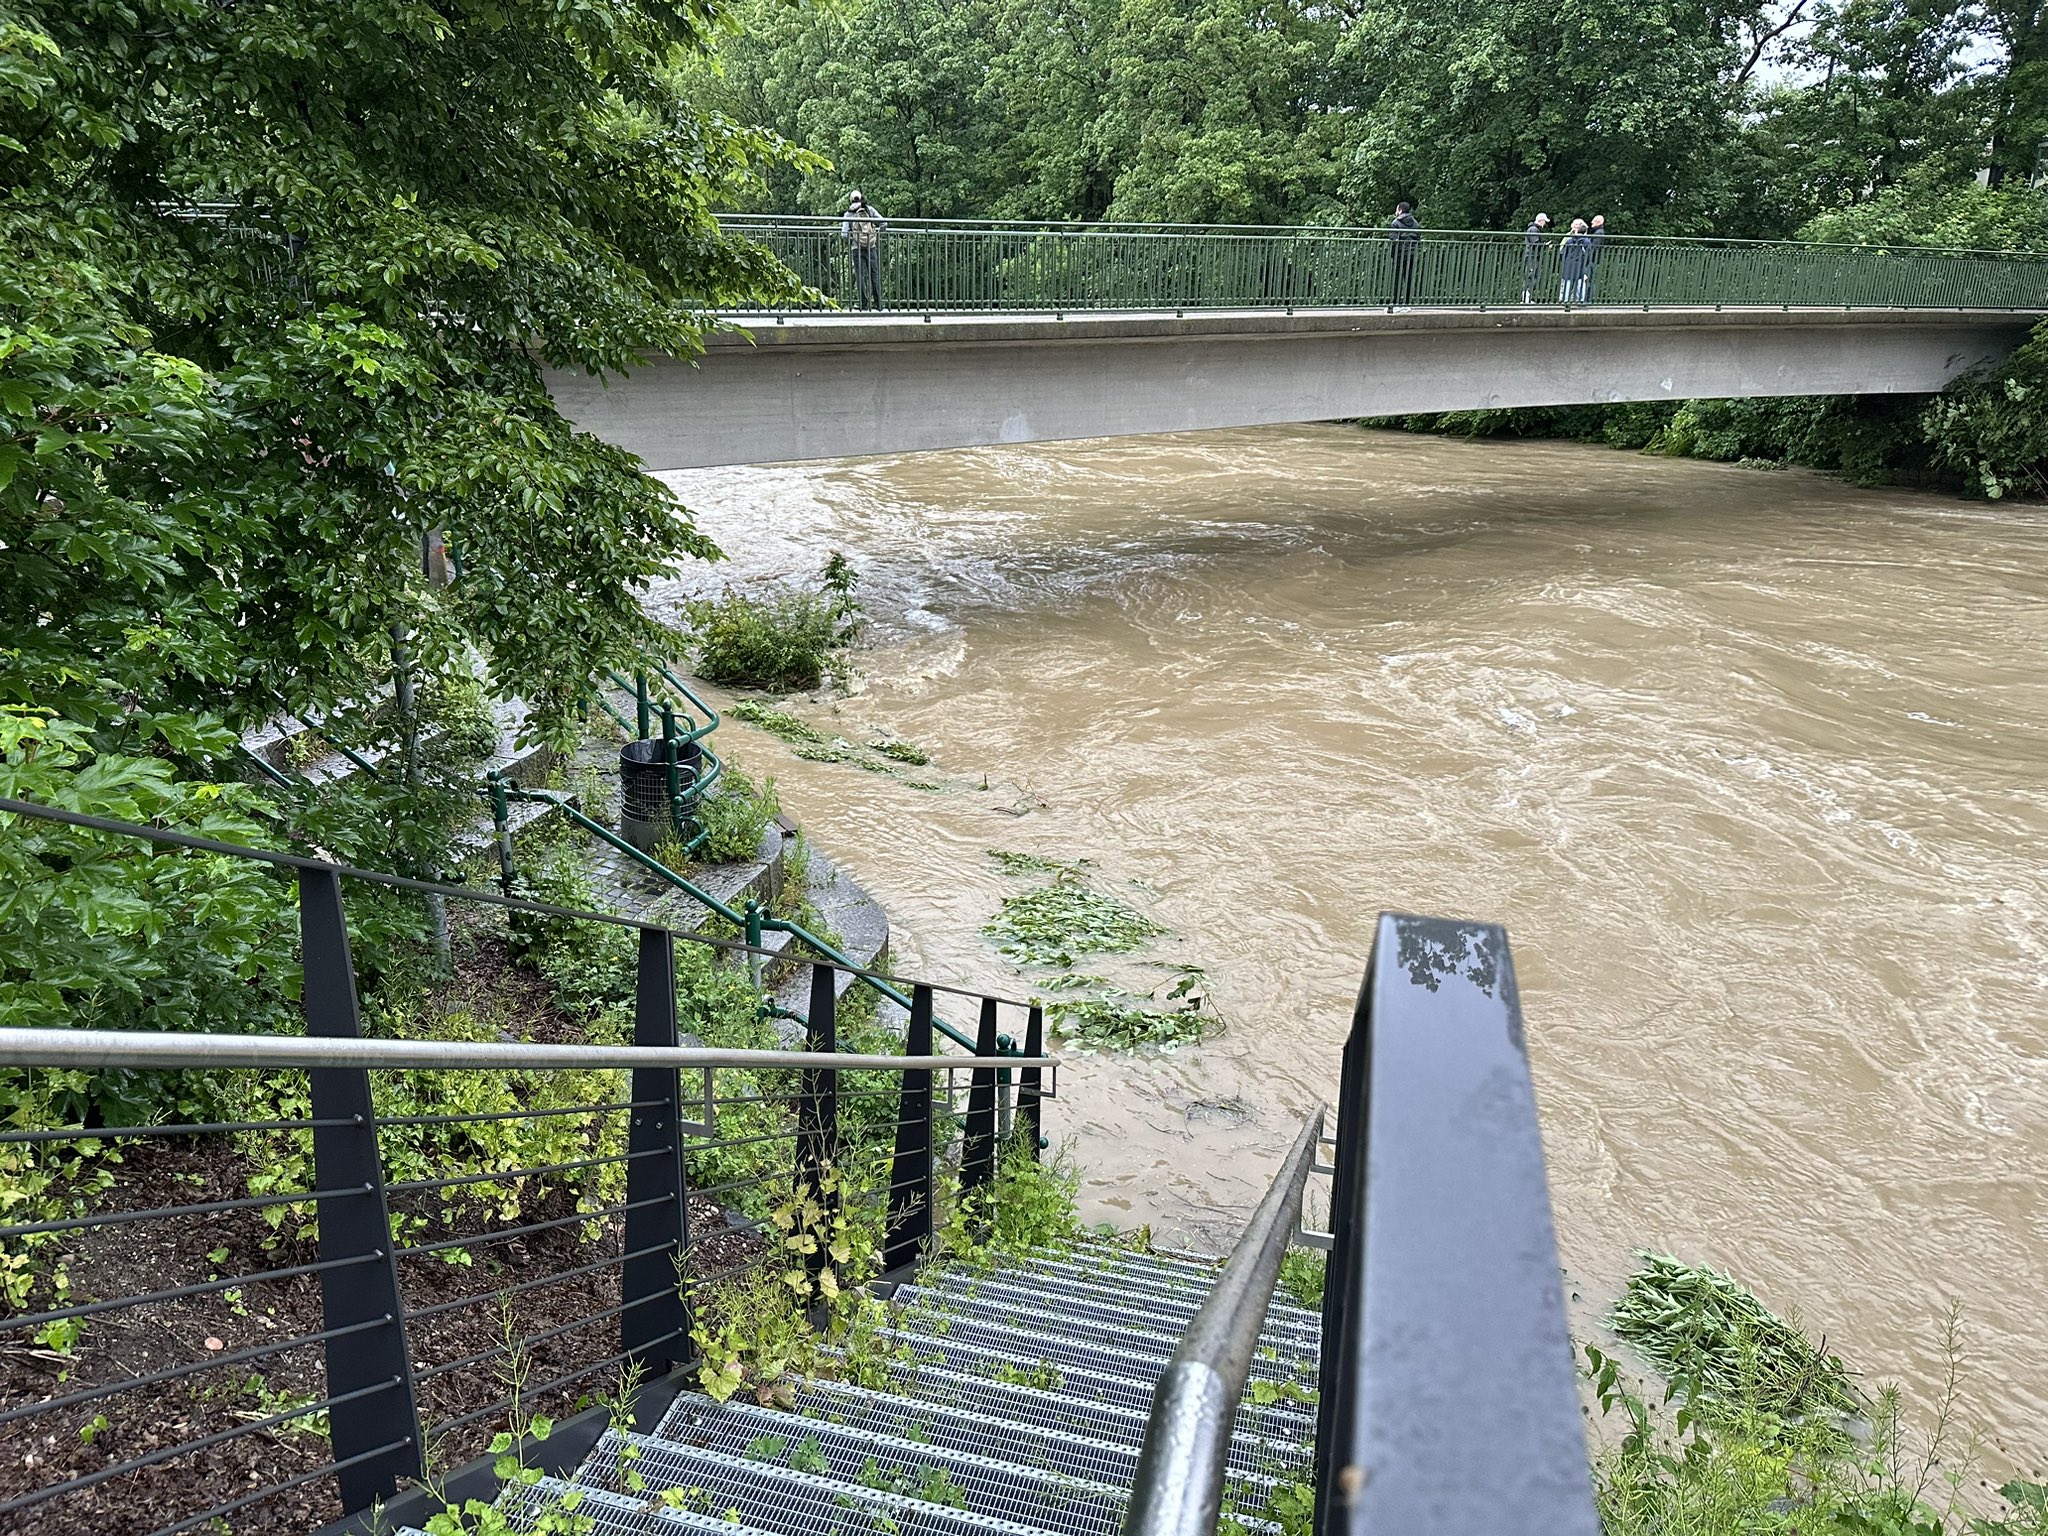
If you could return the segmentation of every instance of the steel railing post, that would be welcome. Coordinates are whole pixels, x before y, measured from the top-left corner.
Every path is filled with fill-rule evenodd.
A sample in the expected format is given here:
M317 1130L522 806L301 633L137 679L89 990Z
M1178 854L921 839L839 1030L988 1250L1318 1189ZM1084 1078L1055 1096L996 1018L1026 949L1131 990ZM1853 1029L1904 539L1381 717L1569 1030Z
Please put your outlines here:
M825 1245L841 1201L838 1179L826 1180L826 1172L836 1167L838 1151L838 1069L811 1067L800 1073L796 1181L798 1197L808 1194L816 1198L824 1213L817 1249L806 1257L806 1267L815 1275L826 1263ZM806 1050L827 1055L837 1051L836 1022L837 975L830 965L814 962L806 1029Z
M352 1513L396 1494L400 1481L423 1476L422 1440L368 1070L320 1067L309 1071L315 1189L329 1192L317 1200L319 1261L357 1260L322 1272L322 1329L352 1331L324 1347L328 1397L337 1399L330 1411L330 1444L334 1463L343 1464L337 1474L343 1511ZM303 969L303 1008L309 1037L356 1038L362 1031L339 878L333 870L300 868L299 887Z
M647 740L650 734L650 703L647 679L645 671L635 673L636 706L638 739Z
M971 1073L962 1152L960 1187L963 1195L993 1182L997 1145L996 1104L997 1068L977 1066ZM981 1006L976 1056L985 1059L998 1055L997 1001L984 997Z
M901 1075L895 1147L891 1167L887 1222L882 1264L885 1273L916 1263L931 1237L934 1223L932 1153L934 1074L906 1068ZM909 1058L933 1054L933 993L929 986L915 986L903 1050Z
M1034 1160L1038 1159L1043 1148L1042 1068L1034 1067L1020 1068L1017 1113L1024 1142ZM1044 1019L1042 1006L1033 1003L1028 1012L1024 1048L1025 1057L1037 1057L1042 1053L1044 1044Z
M517 880L510 827L508 798L503 776L494 769L488 776L492 807L496 851L499 864L501 889L508 896L512 894Z
M1339 1379L1339 1364L1358 1348L1355 1311L1342 1301L1359 1290L1364 1230L1361 1170L1368 1085L1370 1014L1373 984L1370 967L1356 1005L1352 1028L1342 1051L1335 1123L1330 1225L1334 1237L1326 1262L1318 1380L1326 1383ZM1351 1433L1356 1404L1338 1392L1325 1390L1317 1398L1314 1536L1339 1536L1348 1529L1349 1494L1340 1485L1342 1463L1330 1450ZM1382 959L1376 950L1370 964L1376 967Z
M660 1375L688 1356L692 1318L684 1295L682 1268L689 1244L687 1176L680 1143L681 1112L678 1070L672 1066L633 1070L628 1144L627 1211L623 1245L628 1255L622 1274L621 1350L648 1376ZM674 1048L678 1041L673 934L651 927L640 932L634 1037L636 1046Z

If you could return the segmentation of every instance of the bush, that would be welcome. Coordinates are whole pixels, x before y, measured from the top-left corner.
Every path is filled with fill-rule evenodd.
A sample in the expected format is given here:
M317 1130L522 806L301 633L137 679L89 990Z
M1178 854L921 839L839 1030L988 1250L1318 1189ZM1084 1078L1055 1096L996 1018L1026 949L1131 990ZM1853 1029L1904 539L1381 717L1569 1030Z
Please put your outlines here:
M851 644L860 626L860 609L852 594L857 578L843 557L833 554L816 589L776 586L760 597L732 591L717 599L692 604L687 621L699 647L697 674L721 685L782 693L818 688L827 678L842 681L847 667L841 652Z
M699 802L695 817L707 836L698 851L701 858L712 863L738 862L756 858L767 826L780 814L780 805L772 776L764 779L758 788L748 776L728 766L719 792Z

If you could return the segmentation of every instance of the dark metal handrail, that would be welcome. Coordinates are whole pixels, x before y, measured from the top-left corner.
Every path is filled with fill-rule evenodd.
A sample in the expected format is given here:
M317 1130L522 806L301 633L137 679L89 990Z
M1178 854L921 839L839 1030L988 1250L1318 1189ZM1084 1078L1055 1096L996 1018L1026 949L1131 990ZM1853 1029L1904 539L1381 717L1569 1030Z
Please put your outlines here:
M1334 1238L1326 1274L1316 1442L1315 1536L1598 1536L1536 1106L1507 934L1496 925L1382 913L1342 1066L1331 1212Z
M1299 1227L1304 1187L1325 1115L1320 1106L1308 1119L1206 1300L1188 1326L1155 1391L1123 1531L1125 1536L1211 1536L1217 1530L1226 1466L1238 1403L1246 1388L1254 1353L1286 1250Z
M8 1410L9 1423L302 1349L321 1349L324 1392L259 1419L25 1490L0 1503L0 1520L324 1412L327 1444L312 1465L175 1520L152 1535L171 1536L332 1475L350 1532L368 1531L381 1501L390 1523L419 1525L438 1508L438 1484L426 1485L424 1384L438 1393L503 1356L576 1342L566 1371L434 1425L438 1437L519 1412L518 1391L531 1400L617 1367L648 1383L635 1399L636 1423L651 1427L692 1363L695 1308L709 1288L764 1262L758 1253L716 1269L701 1263L689 1205L754 1185L808 1190L830 1218L843 1206L880 1209L884 1262L898 1274L926 1258L936 1237L942 1179L968 1198L993 1186L1003 1126L1013 1107L1024 1155L1037 1155L1043 1098L1054 1096L1040 1007L1028 1005L1022 1055L997 1042L998 999L980 995L981 1027L970 1056L936 1052L933 986L909 982L909 1025L902 1055L838 1051L839 964L814 960L801 1051L684 1046L674 949L679 939L742 952L749 946L631 920L2 798L0 829L19 815L205 854L252 858L297 875L306 1036L236 1036L144 1030L0 1029L0 1068L267 1070L305 1073L307 1113L294 1118L170 1126L31 1128L0 1133L0 1144L198 1136L269 1130L310 1136L311 1167L290 1189L148 1210L73 1208L44 1220L0 1225L0 1245L180 1221L291 1208L316 1219L317 1259L237 1274L190 1266L191 1282L0 1317L0 1336L277 1283L318 1280L318 1322L255 1346L173 1363L143 1381L97 1382ZM348 878L537 914L612 923L637 932L631 1046L365 1039L342 890ZM502 1346L453 1348L410 1327L478 1305L477 1296L420 1297L407 1263L603 1219L608 1249L569 1269L547 1268L499 1289L505 1301L559 1286L599 1287L572 1320L510 1329ZM596 1090L601 1102L471 1114L379 1116L371 1074L387 1071L631 1071L629 1091ZM441 1177L387 1179L385 1128L569 1115L620 1116L582 1158L497 1158L481 1150ZM593 1177L622 1169L624 1189L566 1215L447 1237L416 1228L422 1203L442 1207L432 1221L454 1225L448 1190L497 1191ZM896 1127L884 1175L849 1190L824 1174L842 1169L841 1101L894 1098ZM960 1070L970 1078L965 1117L935 1115L934 1073ZM487 1497L498 1462L487 1454L448 1483ZM560 1472L582 1454L566 1437L532 1449L536 1465ZM743 1150L743 1176L699 1175L699 1161ZM720 1126L724 1104L781 1106L767 1118ZM729 1068L754 1077L729 1098L714 1092L714 1073ZM702 1073L702 1096L683 1094L683 1073ZM887 1074L873 1087L845 1079L849 1071ZM797 1092L770 1091L794 1073Z

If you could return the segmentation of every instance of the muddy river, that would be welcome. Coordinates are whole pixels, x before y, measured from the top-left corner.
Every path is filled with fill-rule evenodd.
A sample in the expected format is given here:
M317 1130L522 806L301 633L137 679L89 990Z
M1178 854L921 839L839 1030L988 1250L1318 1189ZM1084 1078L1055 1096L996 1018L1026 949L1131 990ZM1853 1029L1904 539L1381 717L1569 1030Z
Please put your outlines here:
M1089 876L1171 930L1134 964L1203 966L1223 1030L1198 1049L1076 1059L1051 1118L1086 1167L1085 1214L1214 1250L1258 1199L1303 1111L1328 1096L1379 909L1500 920L1514 942L1565 1262L1588 1296L1610 1295L1639 1246L1730 1269L1870 1373L1925 1392L1940 1376L1939 1320L1951 1297L1966 1309L1966 1416L1993 1435L1992 1463L2037 1465L2048 1435L2048 512L1848 488L1809 475L1656 460L1575 444L1465 443L1315 426L694 473L670 477L731 558L712 581L812 576L833 549L854 561L873 620L854 696L798 710L854 742L887 731L925 747L933 767L896 777L794 758L783 743L737 724L728 734L744 765L774 774L790 811L890 907L905 970L1028 990L980 929L1018 884L986 850L1094 861Z

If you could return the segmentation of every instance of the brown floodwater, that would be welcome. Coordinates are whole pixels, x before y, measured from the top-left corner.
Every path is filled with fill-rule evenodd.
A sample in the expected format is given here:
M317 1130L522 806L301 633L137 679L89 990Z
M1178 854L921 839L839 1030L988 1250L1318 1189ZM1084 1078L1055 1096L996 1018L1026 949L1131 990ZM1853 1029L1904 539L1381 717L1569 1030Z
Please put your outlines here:
M903 967L1016 992L1032 987L980 931L1003 897L1026 887L985 855L991 847L1094 862L1089 877L1172 930L1140 956L1077 967L1151 987L1181 962L1205 967L1222 1031L1200 1048L1073 1060L1050 1118L1085 1167L1084 1214L1216 1250L1259 1197L1303 1111L1329 1096L1378 910L1392 908L1504 922L1514 943L1565 1263L1587 1296L1611 1295L1639 1246L1731 1270L1870 1374L1927 1393L1940 1376L1940 1318L1952 1298L1965 1309L1967 1418L1993 1435L1992 1464L2038 1468L2048 1442L2048 669L2048 511L1850 488L1805 474L1665 461L1573 444L1466 444L1331 425L687 473L670 478L732 559L658 594L816 571L832 549L855 562L873 619L854 696L797 709L855 742L888 731L926 747L937 792L841 765L806 762L744 725L726 733L744 765L774 774L789 810L889 906Z

